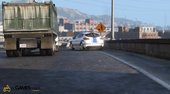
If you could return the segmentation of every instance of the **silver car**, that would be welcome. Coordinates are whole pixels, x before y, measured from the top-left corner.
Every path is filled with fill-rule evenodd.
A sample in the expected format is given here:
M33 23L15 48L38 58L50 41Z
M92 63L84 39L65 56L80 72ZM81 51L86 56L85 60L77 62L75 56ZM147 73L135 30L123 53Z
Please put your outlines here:
M72 49L73 50L77 48L81 48L79 49L82 50L92 47L94 47L97 48L95 47L102 49L104 46L104 40L100 35L100 34L92 32L81 32L76 36L74 37L72 41L70 41L70 45Z

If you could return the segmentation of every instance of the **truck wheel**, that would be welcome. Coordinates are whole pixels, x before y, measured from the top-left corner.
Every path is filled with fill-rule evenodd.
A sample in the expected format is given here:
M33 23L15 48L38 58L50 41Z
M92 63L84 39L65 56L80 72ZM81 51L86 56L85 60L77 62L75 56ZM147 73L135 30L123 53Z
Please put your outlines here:
M6 55L9 57L14 57L14 55L13 51L9 50L6 50Z
M42 49L44 50L40 50L40 54L43 56L53 56L54 54L54 53L53 49Z
M24 56L29 55L31 54L31 50L29 49L23 49L22 52L23 57Z
M14 52L15 57L17 57L22 56L22 55L21 51L17 50L15 51Z
M53 50L51 49L42 49L44 50L40 50L40 55L45 56L53 56L54 54Z
M54 55L54 53L53 49L47 49L49 50L45 50L47 51L47 55L52 56Z
M40 55L44 56L47 55L46 50L42 49L44 50L41 49L40 51Z
M8 57L17 57L22 56L20 51L16 50L6 50L6 53Z

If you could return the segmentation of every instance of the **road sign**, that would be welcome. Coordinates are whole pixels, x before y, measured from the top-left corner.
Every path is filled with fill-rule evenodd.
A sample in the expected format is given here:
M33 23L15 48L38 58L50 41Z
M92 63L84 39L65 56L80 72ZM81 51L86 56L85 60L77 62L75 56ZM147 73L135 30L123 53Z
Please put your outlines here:
M101 22L96 28L100 33L104 31L106 28Z

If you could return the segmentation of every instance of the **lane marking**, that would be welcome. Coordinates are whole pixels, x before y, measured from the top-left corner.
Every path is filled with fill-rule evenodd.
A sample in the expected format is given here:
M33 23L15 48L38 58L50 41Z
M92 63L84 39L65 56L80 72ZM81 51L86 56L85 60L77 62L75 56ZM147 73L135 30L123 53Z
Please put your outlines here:
M102 51L103 52L99 52L101 53L111 57L123 63L128 65L142 73L148 77L156 82L169 90L170 90L170 84L169 84L162 80L158 78L152 74L139 67L132 64L120 58L110 54Z

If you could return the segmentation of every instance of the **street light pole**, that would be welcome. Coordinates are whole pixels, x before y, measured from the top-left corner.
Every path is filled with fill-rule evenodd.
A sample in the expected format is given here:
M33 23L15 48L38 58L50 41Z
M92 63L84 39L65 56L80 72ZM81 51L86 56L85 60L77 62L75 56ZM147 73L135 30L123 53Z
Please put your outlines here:
M115 40L114 33L114 0L112 0L112 4L111 7L112 5L111 14L111 28L112 36L112 40Z

